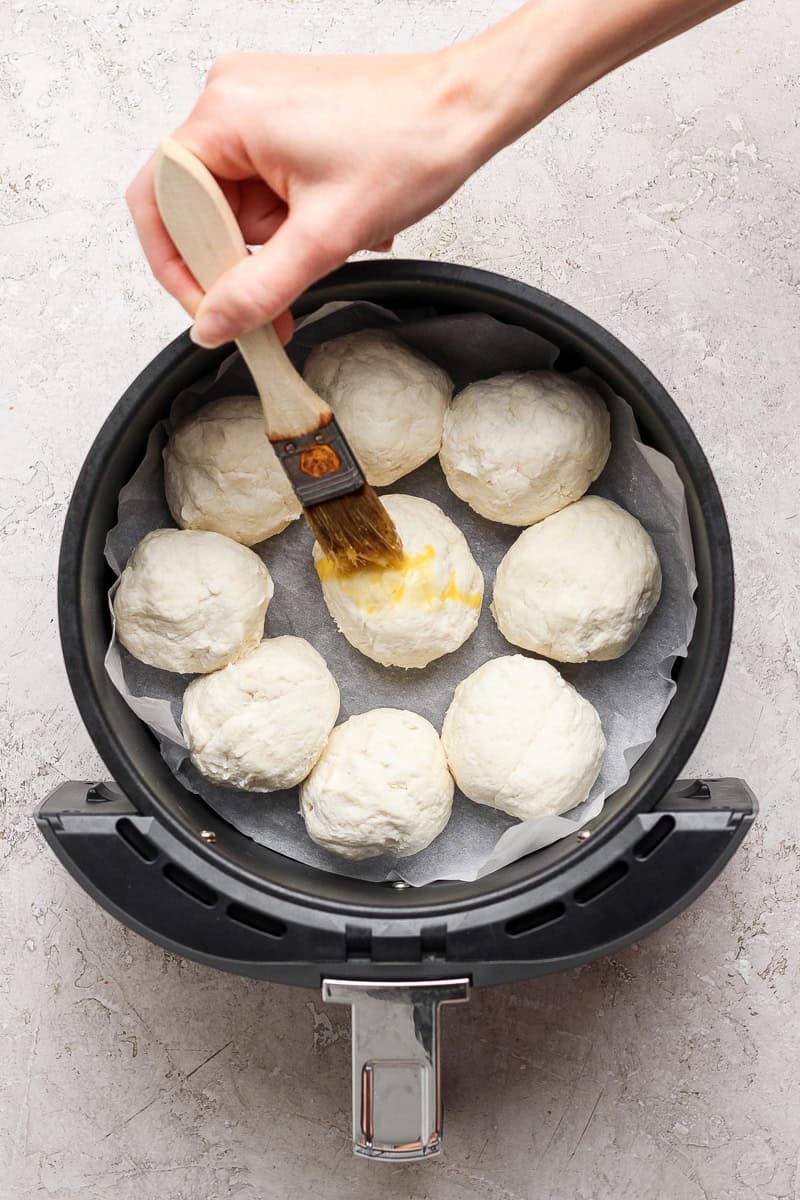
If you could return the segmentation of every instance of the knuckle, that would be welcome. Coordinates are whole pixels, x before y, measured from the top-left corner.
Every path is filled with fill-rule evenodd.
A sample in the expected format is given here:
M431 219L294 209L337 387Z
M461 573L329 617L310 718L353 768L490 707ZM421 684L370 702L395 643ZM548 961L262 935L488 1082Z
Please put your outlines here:
M135 215L139 208L145 190L144 179L145 170L143 169L134 176L129 183L125 191L124 196L125 202L130 213Z
M262 273L250 269L229 280L228 286L223 293L217 296L215 307L229 322L245 325L255 323L271 312L275 302L275 288ZM247 264L252 267L252 259Z
M325 254L331 255L338 260L343 260L349 257L358 247L357 240L346 226L337 224L323 240L321 248Z
M326 262L330 260L343 261L358 248L358 238L351 218L346 215L340 215L332 218L328 217L324 224L308 225L304 231L305 254L309 262Z
M222 54L214 60L207 74L206 80L207 84L212 84L229 75L236 67L242 56L240 52L234 51L230 51Z
M276 290L274 284L260 274L254 274L242 287L239 297L240 310L243 317L259 318L272 312L276 303Z

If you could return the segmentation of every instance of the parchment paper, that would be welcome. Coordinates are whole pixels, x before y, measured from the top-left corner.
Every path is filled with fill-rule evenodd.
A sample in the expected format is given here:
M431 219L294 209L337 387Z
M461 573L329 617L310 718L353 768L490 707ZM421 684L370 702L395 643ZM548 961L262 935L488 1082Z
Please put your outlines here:
M619 661L557 667L598 710L609 746L603 769L588 801L565 815L521 822L469 801L457 791L450 824L430 847L410 859L383 858L353 864L319 848L307 837L298 809L298 789L270 794L249 793L210 784L189 762L180 728L182 694L190 678L148 667L134 658L113 638L105 661L109 675L132 709L155 731L166 762L181 781L245 835L279 852L322 869L377 881L399 879L416 886L437 879L475 879L574 832L601 810L604 798L624 784L634 763L653 740L657 725L676 689L669 672L676 656L685 654L695 621L693 553L682 485L670 460L639 442L631 408L586 368L575 373L601 389L612 416L612 450L608 465L591 491L614 500L636 515L653 537L663 568L662 598L636 645ZM483 520L450 492L435 459L383 491L415 493L439 504L462 530L485 576L485 597L478 628L462 648L422 670L387 669L360 655L338 632L325 607L311 556L312 537L302 519L256 548L274 577L275 593L266 617L265 636L292 634L307 638L325 658L341 689L340 720L378 706L407 708L422 714L439 729L457 683L489 658L522 651L508 644L497 629L489 609L496 566L521 530ZM313 345L359 327L391 326L401 338L446 368L458 388L506 370L553 367L558 349L533 333L480 314L438 315L433 310L393 312L366 303L327 305L298 326L290 354L300 366ZM204 403L225 395L253 393L252 382L236 353L211 377L177 395L168 421L153 428L144 461L119 496L119 522L109 533L105 556L118 575L138 541L152 529L174 525L164 495L161 451L174 424Z

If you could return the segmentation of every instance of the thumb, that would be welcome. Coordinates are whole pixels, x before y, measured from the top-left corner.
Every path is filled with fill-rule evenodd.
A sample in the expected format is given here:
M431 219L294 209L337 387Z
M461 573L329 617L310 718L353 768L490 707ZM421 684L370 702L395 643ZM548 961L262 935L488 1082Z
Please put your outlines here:
M237 337L241 334L275 319L312 283L343 263L354 249L337 233L329 232L330 216L323 222L312 222L306 212L291 212L271 238L255 252L224 273L206 294L198 308L191 336L196 343L207 348L213 348Z

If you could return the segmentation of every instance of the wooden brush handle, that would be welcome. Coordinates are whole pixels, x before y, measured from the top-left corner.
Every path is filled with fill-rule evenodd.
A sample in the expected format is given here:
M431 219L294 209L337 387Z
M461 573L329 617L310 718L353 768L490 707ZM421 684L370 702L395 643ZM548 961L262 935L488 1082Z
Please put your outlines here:
M247 256L248 252L236 219L218 183L198 158L174 140L166 139L160 144L155 163L155 193L161 217L172 241L203 290L208 291L219 276ZM251 372L262 403L268 437L273 441L300 436L328 423L331 417L330 407L310 389L291 363L272 325L268 324L240 336L236 343Z

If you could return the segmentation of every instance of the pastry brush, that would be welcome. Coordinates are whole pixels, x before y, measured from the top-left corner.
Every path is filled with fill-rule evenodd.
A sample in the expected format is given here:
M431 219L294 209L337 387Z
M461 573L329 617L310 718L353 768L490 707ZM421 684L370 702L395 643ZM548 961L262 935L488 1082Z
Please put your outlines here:
M394 525L373 489L368 484L329 406L307 385L291 363L271 323L241 335L236 343L252 375L262 404L267 436L303 508L306 519L324 553L341 572L365 566L392 567L402 562L402 546ZM174 140L164 139L157 152L155 166L155 193L161 217L172 241L202 289L207 291L218 277L248 254L238 223L218 183L196 156Z

